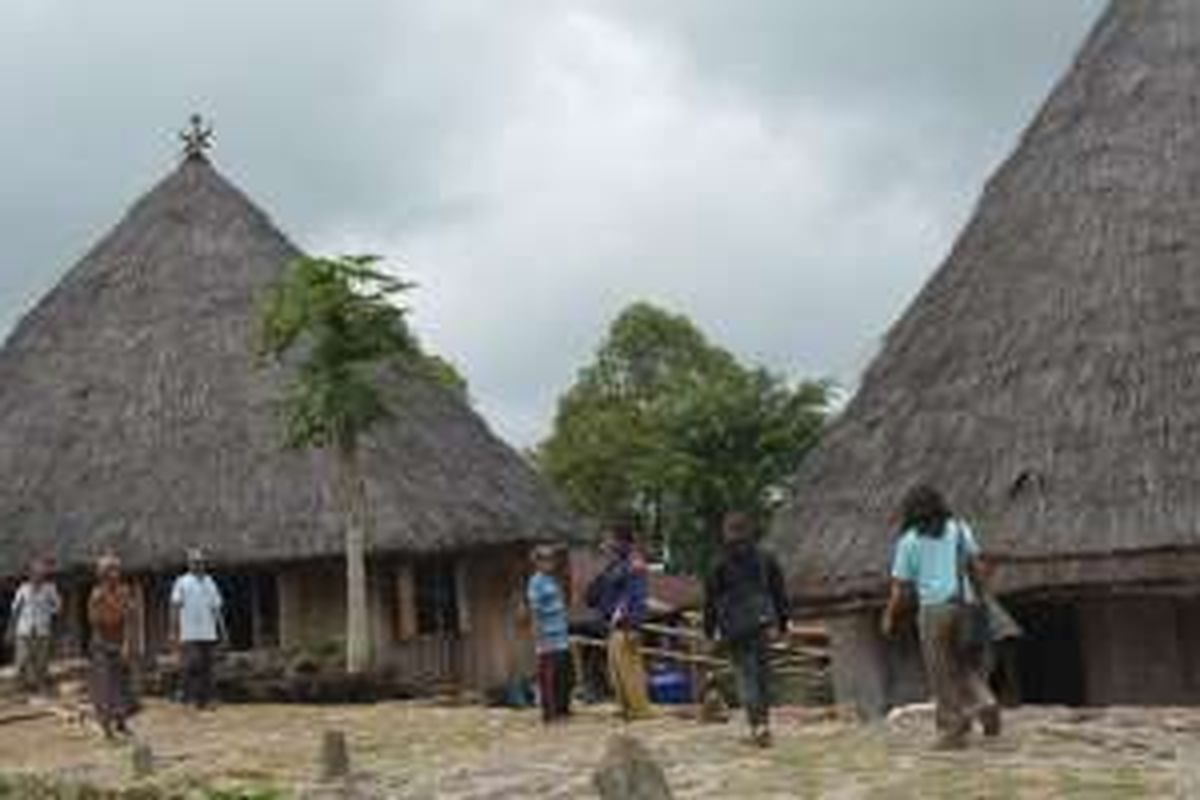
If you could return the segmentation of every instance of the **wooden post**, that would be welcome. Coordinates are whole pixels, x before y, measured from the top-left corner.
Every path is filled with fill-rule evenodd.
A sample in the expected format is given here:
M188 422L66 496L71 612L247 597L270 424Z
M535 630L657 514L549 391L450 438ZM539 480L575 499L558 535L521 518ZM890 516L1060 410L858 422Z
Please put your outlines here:
M152 750L148 744L142 743L137 743L131 752L131 763L133 775L135 779L142 779L151 775L154 771L154 758Z
M417 635L415 583L412 564L405 563L397 566L396 573L397 612L396 629L397 638L402 642L410 640Z
M260 586L257 574L251 573L246 579L249 585L249 594L251 626L251 634L250 649L254 650L263 647L263 621L261 617Z
M702 671L698 663L694 661L689 665L690 683L693 703L699 703L703 698L704 686L702 685L703 677ZM701 643L699 639L691 638L686 642L689 655L694 657L700 655Z
M320 755L320 769L319 773L322 781L332 781L346 778L350 773L350 758L346 738L342 731L326 731L323 737Z
M147 633L147 602L146 581L152 580L152 576L141 576L132 581L133 597L133 622L134 628L132 640L137 651L137 658L144 658L149 655Z
M276 582L278 600L279 622L278 638L280 647L294 647L302 643L304 636L304 626L302 616L301 580L304 573L297 568L284 569L279 573Z
M464 636L470 633L472 626L470 603L469 565L464 557L454 561L454 575L456 598L456 604L458 612L458 632Z

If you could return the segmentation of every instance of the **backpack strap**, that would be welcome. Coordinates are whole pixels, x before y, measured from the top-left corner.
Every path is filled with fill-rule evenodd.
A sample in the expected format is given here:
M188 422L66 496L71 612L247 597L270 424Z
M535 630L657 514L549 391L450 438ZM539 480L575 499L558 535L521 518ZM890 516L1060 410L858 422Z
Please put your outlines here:
M978 599L979 592L975 590L967 566L967 555L965 549L965 535L962 527L957 520L949 520L947 524L954 524L956 573L957 579L956 599L961 603L968 603L967 588L970 587Z

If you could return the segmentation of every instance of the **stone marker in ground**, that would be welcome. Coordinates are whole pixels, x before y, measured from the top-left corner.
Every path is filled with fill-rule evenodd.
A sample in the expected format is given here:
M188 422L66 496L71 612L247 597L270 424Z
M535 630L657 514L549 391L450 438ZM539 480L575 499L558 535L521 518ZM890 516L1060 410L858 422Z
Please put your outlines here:
M640 741L628 735L616 735L609 740L603 760L593 776L593 782L602 800L671 800L672 795L663 770Z
M340 731L326 731L323 737L320 758L320 776L323 781L332 781L347 777L350 772L350 759L345 735Z
M704 723L716 724L728 722L730 718L729 708L718 686L710 681L703 690L699 714L699 720Z
M152 749L148 744L142 743L136 743L131 752L131 759L132 771L134 778L139 779L147 777L153 773L154 769L154 758Z

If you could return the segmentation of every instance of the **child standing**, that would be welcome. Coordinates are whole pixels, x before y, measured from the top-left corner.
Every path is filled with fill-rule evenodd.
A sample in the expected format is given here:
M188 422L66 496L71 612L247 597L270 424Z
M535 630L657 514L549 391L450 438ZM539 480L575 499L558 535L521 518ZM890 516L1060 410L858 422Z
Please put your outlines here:
M548 723L564 718L570 714L570 698L573 680L570 653L567 608L563 590L555 576L557 557L555 549L549 546L539 546L533 552L533 564L535 571L528 581L526 593L533 623L538 661L538 684L543 720Z

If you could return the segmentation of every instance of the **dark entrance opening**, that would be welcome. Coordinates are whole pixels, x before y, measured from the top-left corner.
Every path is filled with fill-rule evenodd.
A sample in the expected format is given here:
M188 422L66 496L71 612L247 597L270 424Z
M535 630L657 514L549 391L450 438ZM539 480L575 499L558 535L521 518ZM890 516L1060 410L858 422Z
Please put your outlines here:
M1011 609L1026 634L1015 645L1015 672L1021 701L1028 704L1046 704L1080 706L1085 702L1084 668L1079 615L1075 605L1064 602L1042 602L1018 605Z
M225 623L229 639L229 648L234 651L246 651L254 648L254 623L255 601L254 582L252 576L241 574L219 576L217 580L222 596Z
M276 576L271 573L261 573L254 576L254 586L257 616L256 617L255 644L256 648L266 648L279 647L279 600Z
M86 577L78 583L79 591L72 593L69 599L64 597L64 618L69 619L69 624L76 633L76 644L77 652L82 655L89 655L92 634L88 611L89 599L96 582L90 577Z
M269 573L236 573L219 575L216 579L222 595L225 622L229 638L230 649L234 651L247 651L258 648L270 648L278 645L279 631L279 616L278 591L275 576Z
M0 665L8 664L12 662L14 658L13 648L7 636L3 634L9 630L10 622L10 611L16 590L7 586L0 586Z

